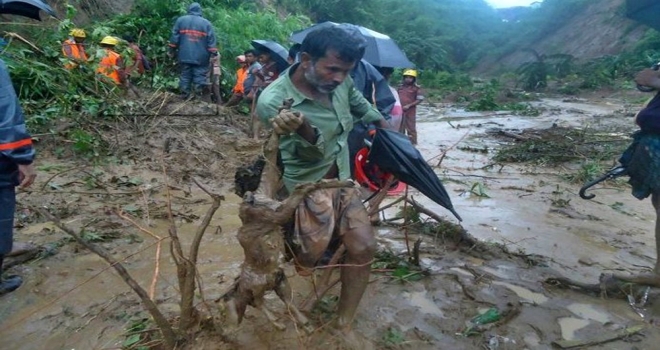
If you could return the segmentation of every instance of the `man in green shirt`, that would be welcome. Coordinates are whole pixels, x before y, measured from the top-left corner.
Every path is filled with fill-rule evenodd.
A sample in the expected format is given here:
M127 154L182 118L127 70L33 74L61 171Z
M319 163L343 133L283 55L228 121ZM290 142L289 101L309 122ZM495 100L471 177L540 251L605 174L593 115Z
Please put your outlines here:
M264 90L257 103L257 113L263 123L272 128L280 135L280 149L283 166L283 180L287 191L291 192L297 184L319 181L323 179L336 179L345 180L350 178L349 153L347 142L348 135L353 126L353 116L360 116L364 122L386 123L380 114L354 87L349 74L355 64L363 56L365 44L364 39L352 35L341 28L334 27L317 30L309 34L302 43L299 63L295 64ZM287 237L294 253L298 268L313 268L328 254L325 250L336 248L342 242L347 250L341 273L342 286L338 312L338 325L343 331L348 331L369 279L370 267L376 248L375 237L366 211L360 200L359 190L355 188L319 190L309 195L299 206L295 216L293 232ZM284 100L293 98L292 110L278 111Z

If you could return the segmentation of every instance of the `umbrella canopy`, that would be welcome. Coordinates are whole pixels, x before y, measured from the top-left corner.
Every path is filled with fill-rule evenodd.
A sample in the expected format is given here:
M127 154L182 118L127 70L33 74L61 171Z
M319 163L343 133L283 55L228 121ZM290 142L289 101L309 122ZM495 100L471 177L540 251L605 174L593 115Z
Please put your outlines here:
M40 13L42 10L51 16L56 17L53 9L47 4L40 0L0 0L0 14L9 14L23 16L37 20L41 20Z
M660 31L660 1L656 0L626 0L626 6L627 10L626 13L627 17L641 23Z
M363 58L368 62L375 66L397 68L408 68L415 67L413 63L409 61L404 52L398 46L395 41L386 35L361 26L355 26L366 40L367 44ZM295 43L301 43L308 34L316 30L329 27L338 26L339 24L329 21L316 24L310 27L294 32L288 39Z
M440 180L433 170L423 158L419 152L405 135L387 129L378 129L369 154L369 161L374 163L383 171L394 174L398 179L415 188L432 200L447 209L460 221L462 221L461 217L454 209L450 198Z
M273 41L267 40L252 40L251 43L254 48L260 51L268 51L271 53L271 57L276 63L280 72L284 70L289 66L287 59L288 57L288 50L278 43Z

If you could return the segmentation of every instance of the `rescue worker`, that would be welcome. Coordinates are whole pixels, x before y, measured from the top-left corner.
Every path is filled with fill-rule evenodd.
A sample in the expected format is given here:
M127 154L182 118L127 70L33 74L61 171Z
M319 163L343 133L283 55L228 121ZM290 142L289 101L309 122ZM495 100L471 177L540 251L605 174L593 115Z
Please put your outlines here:
M403 110L403 114L401 132L405 132L408 136L413 144L413 145L417 145L416 117L416 106L424 100L424 93L420 86L416 84L417 76L417 71L412 69L408 69L403 72L403 81L397 90Z
M79 64L84 63L88 60L88 57L84 45L86 38L86 33L83 29L75 28L69 32L70 37L62 43L62 54L70 61L65 64L65 68L70 70L75 68L79 66Z
M168 53L170 57L176 56L181 70L179 86L184 98L189 98L196 95L201 96L207 84L207 76L210 64L217 59L218 51L216 47L216 38L212 24L202 16L202 7L196 2L190 5L188 9L188 14L178 18L172 30L172 34L169 43L170 49Z
M239 66L239 68L236 73L236 81L235 85L232 90L232 96L229 100L225 105L227 107L232 107L238 105L242 101L244 94L244 85L243 85L248 73L248 64L245 55L240 55L236 57L236 61Z
M119 42L118 38L111 36L106 36L101 40L100 45L104 52L104 54L100 61L96 72L102 76L106 77L117 85L124 86L127 82L125 74L125 68L124 63L120 55L114 51L115 47Z
M18 184L23 188L30 186L36 178L36 173L33 163L35 155L31 137L27 131L21 107L14 89L4 62L0 59L0 123L2 127L0 131L0 296L16 290L22 283L22 278L16 275L2 278L2 266L4 258L12 251L13 241L13 231L14 213L16 205L15 188Z

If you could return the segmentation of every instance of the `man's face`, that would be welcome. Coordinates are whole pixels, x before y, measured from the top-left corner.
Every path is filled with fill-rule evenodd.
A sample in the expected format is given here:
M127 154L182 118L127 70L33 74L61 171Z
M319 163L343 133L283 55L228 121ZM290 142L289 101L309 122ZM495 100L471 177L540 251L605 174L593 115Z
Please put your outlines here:
M250 64L254 63L255 59L255 57L252 53L248 53L244 56L246 57L246 61L249 65Z
M74 37L74 41L77 43L83 43L85 40L85 38L81 37Z
M415 78L410 76L404 76L404 83L409 85L413 83L415 80Z
M346 78L354 66L355 62L346 62L340 59L336 51L332 50L328 50L324 56L315 62L305 53L301 56L301 66L304 72L304 76L307 81L311 85L321 93L328 94L335 90Z
M263 64L269 63L270 61L270 54L266 53L261 53L259 56L259 61Z

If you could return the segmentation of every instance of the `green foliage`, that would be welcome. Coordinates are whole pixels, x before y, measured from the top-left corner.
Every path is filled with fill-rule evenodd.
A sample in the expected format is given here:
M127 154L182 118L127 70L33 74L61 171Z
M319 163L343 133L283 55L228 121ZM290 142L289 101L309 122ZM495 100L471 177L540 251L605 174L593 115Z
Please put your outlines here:
M592 160L587 160L582 163L577 171L566 176L567 180L571 182L580 184L585 183L591 181L600 176L605 172L605 170L601 162Z
M397 346L403 343L406 339L404 334L399 330L395 328L391 327L389 327L387 331L383 336L382 340L385 346Z

